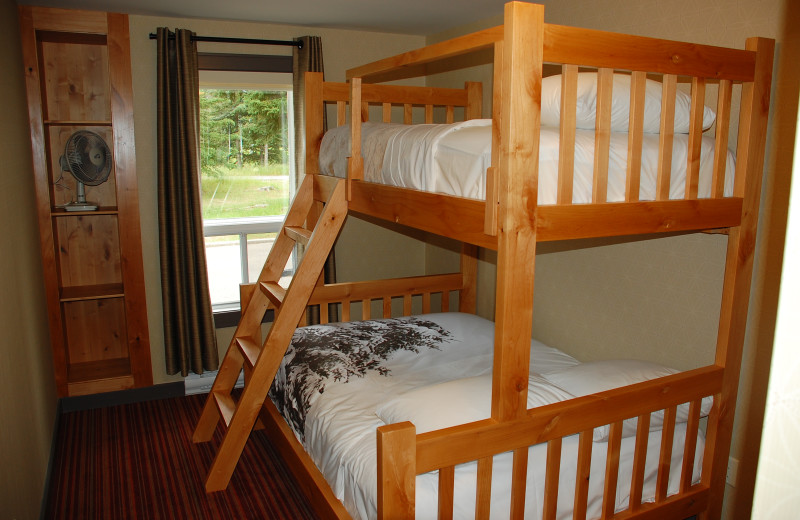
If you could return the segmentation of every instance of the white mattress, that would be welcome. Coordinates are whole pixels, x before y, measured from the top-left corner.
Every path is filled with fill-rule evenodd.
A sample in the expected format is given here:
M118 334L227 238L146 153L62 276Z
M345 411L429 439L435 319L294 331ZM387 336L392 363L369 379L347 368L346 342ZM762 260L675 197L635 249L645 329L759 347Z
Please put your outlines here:
M373 182L476 199L485 199L485 173L491 162L491 120L481 119L446 125L405 125L386 123L363 123L362 128L362 153L365 159L364 179ZM539 188L539 204L556 204L559 148L559 129L541 126L540 139ZM594 147L594 131L578 129L576 133L573 203L591 203ZM322 141L319 158L321 173L346 178L347 158L350 153L350 127L342 126L328 131ZM624 201L628 138L627 133L611 132L608 202ZM659 134L644 134L640 191L640 200L653 200L655 196ZM670 194L671 199L683 198L685 187L688 134L674 134ZM703 136L698 191L699 198L709 197L714 153L714 139ZM734 155L728 150L724 195L731 196L733 187Z
M377 414L384 402L443 381L454 383L492 373L493 323L472 315L456 313L443 313L407 318L308 327L302 330L305 346L300 346L297 334L282 364L270 394L337 496L354 518L371 519L376 517L377 472L376 467L376 428L384 424ZM546 446L538 445L530 448L525 518L541 518ZM563 441L558 518L571 518L577 457L577 435ZM493 467L492 518L507 518L510 496L511 455L495 456ZM455 481L455 518L472 518L474 514L476 463L457 466ZM546 375L578 364L577 360L560 351L532 340L531 371ZM594 442L588 508L590 519L600 515L607 443ZM416 484L416 518L436 518L438 475L434 472L418 476ZM617 510L625 509L628 499L635 437L623 439L620 457L620 476L617 492ZM653 500L661 432L650 434L644 492L645 500ZM676 426L669 493L677 493L685 425ZM299 400L308 402L303 424L298 420ZM409 324L424 324L410 333L395 327L399 323ZM297 364L314 366L312 373L296 371ZM703 441L700 437L695 458L699 462L702 456ZM453 412L453 401L441 407L442 414ZM333 346L323 346L322 336L333 338ZM315 384L290 387L289 380ZM700 463L695 462L694 479L699 479ZM397 341L405 344L401 349L391 345ZM532 379L540 382L545 379L532 374ZM365 360L371 369L363 369Z

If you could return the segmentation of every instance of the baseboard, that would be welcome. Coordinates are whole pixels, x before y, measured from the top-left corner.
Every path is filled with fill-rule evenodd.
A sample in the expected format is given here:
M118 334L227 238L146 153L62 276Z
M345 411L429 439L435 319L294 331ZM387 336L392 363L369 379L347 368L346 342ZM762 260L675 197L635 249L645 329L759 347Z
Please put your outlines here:
M208 371L201 374L193 374L184 379L184 391L185 395L190 395L210 392L212 386L217 375L217 371ZM235 386L235 387L240 388L244 386L244 376L241 372Z
M60 403L61 413L120 405L159 399L184 396L184 382L173 382L144 387L90 395L61 398Z

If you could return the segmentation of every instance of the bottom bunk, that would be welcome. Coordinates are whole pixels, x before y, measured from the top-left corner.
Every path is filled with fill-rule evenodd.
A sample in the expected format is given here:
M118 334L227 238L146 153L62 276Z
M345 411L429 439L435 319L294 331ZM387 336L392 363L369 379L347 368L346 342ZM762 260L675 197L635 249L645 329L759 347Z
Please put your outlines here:
M406 421L414 423L415 471L412 512L416 518L472 518L481 509L491 518L508 518L515 492L524 492L524 518L574 518L596 518L614 513L647 509L649 502L676 500L678 492L698 492L705 437L698 427L699 416L708 414L712 400L693 391L691 397L673 395L672 386L686 376L668 368L642 361L620 360L584 364L562 352L532 340L528 396L529 420L512 423L516 439L501 433L511 444L494 453L492 428L509 428L490 419L494 323L470 314L448 312L398 318L320 325L298 329L279 369L262 417L286 448L292 447L305 476L317 481L308 488L316 497L320 487L331 503L323 506L326 514L366 519L380 516L379 448L375 431ZM427 441L455 444L468 433L474 436L465 449L433 457L462 459L429 471L419 457ZM526 447L521 490L512 485L520 476L519 462L508 452ZM702 509L696 495L677 510L687 516ZM672 381L655 393L646 391L634 399L642 385L651 386L664 377ZM563 434L558 431L581 424L574 418L587 416L596 428L583 427ZM635 411L614 414L614 407L624 401L635 402ZM642 417L643 429L637 433L637 415ZM479 429L485 432L486 445L480 439Z

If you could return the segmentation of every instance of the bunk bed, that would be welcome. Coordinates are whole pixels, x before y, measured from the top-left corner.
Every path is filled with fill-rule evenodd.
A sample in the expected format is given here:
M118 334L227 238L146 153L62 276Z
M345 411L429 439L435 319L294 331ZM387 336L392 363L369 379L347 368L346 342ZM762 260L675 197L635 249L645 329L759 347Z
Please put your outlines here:
M684 518L697 514L720 517L743 344L758 215L774 42L760 38L748 38L744 51L544 24L542 7L514 1L506 5L503 25L348 70L348 83L327 83L317 73L306 76L307 172L257 284L242 287L243 314L194 433L195 443L210 440L220 420L228 426L205 484L208 492L225 489L252 427L264 428L291 464L321 517L452 518L469 514L477 517ZM659 371L610 387L568 391L563 374L575 367L582 382L594 381L574 359L531 340L536 242L595 237L705 231L726 232L728 244L715 363L685 372ZM324 262L348 213L362 214L462 241L459 273L328 285L319 281ZM390 125L393 111L401 111L404 126L415 122L414 107L421 107L424 134L438 118L448 126L427 150L447 149L451 133L482 134L484 152L470 186L482 185L478 192L457 191L439 166L433 165L435 179L417 174L418 164L447 161L428 157L410 162L411 182L397 176L387 155L409 158ZM321 460L304 433L351 413L358 393L377 398L384 383L393 397L417 397L405 403L367 403L367 433L347 438L350 444L367 445L369 467L360 490L325 480L347 464ZM333 336L332 357L378 343L379 359L354 355L368 364L326 372L334 381L369 372L353 386L290 387L298 377L293 361L310 359L304 342L317 348L323 336ZM464 89L396 86L381 82L441 72L464 63L464 56L492 56L493 66L492 121L481 121L481 85L467 82ZM474 316L478 246L498 251L494 325ZM445 421L420 403L431 402L431 389L449 397L455 412L481 401L477 415L459 414ZM276 283L296 242L305 245L305 254L288 289ZM321 396L345 404L306 424L311 404L297 401ZM419 340L399 354L381 351L388 336ZM323 139L327 106L341 129ZM275 321L262 342L260 323L268 310L275 309ZM704 133L710 116L704 105L716 93L714 129ZM320 325L305 327L308 307L318 308ZM246 384L237 400L230 392L243 369ZM434 362L447 350L458 351L462 361ZM594 103L588 113L581 108L587 84ZM336 156L336 140L347 144L346 161ZM331 305L337 308L342 324L329 324ZM555 145L541 145L544 133L556 134ZM425 349L434 334L442 337L438 348ZM418 350L432 350L434 358L415 358ZM425 379L432 372L448 372L444 379ZM373 112L381 113L377 125L366 123ZM621 168L613 168L614 154L623 156ZM590 140L588 159L579 151Z

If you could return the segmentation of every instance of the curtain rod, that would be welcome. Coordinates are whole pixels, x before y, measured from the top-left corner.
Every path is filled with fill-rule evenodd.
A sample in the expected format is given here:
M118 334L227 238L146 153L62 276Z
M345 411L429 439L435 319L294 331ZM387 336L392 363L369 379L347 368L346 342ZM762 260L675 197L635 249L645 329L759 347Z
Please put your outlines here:
M205 42L232 43L247 44L275 45L284 46L293 46L302 49L303 46L301 41L274 40L221 37L197 36L192 36L192 41ZM157 39L157 33L149 33L149 39ZM174 39L174 33L170 33L170 38Z

